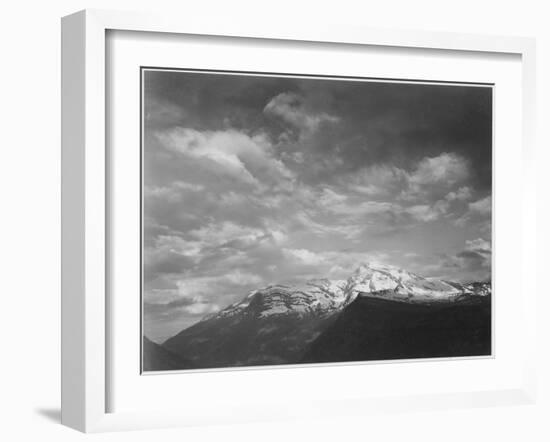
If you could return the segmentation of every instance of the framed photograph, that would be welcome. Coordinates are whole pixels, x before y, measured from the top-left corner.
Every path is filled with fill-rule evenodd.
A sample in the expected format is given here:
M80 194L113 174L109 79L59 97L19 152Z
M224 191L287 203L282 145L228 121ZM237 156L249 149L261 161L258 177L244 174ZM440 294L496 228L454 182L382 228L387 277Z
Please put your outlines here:
M534 41L518 38L312 26L297 28L244 23L211 24L199 18L187 23L169 17L85 10L63 19L63 135L62 422L85 432L366 413L382 409L387 411L525 403L534 401L534 321L537 289L528 269L534 265L535 187L532 174L534 87Z

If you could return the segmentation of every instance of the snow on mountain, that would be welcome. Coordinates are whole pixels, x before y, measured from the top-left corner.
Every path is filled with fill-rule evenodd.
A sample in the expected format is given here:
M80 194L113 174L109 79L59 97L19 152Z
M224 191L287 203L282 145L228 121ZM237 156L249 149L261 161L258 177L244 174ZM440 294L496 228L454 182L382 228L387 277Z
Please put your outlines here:
M229 306L218 313L203 319L231 317L244 312L256 314L260 319L274 315L326 316L341 310L359 296L383 298L405 302L420 303L444 301L450 302L465 295L487 295L491 293L490 283L461 284L426 278L393 266L366 263L360 265L347 280L318 279L309 281L304 284L292 286L282 285L274 285L258 290L251 291L244 299Z
M384 265L362 264L348 280L352 286L352 291L363 296L370 296L385 297L397 300L406 300L410 302L424 302L445 300L449 300L456 296L464 293L464 290L458 284L454 285L444 281L428 279L396 267Z
M345 289L347 284L347 280L333 280L322 279L309 281L302 285L291 286L281 285L269 286L263 289L250 292L242 301L233 304L220 312L215 316L222 317L227 317L235 315L247 309L257 310L259 317L265 317L273 315L290 313L300 315L314 314L323 315L340 309L345 304L347 299Z

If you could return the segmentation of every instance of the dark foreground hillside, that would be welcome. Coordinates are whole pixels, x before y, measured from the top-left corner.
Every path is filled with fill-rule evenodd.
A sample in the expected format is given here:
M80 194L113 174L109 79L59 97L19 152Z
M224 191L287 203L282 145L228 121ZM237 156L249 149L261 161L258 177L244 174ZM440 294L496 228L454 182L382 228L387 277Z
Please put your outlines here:
M359 297L344 310L335 321L308 347L302 359L303 363L358 361L487 355L491 355L491 296L469 296L460 301L448 303L415 304L368 297Z
M164 343L162 347L173 353L185 355L198 368L213 368L239 366L274 365L300 362L307 345L312 342L331 321L332 316L328 317L289 315L277 315L262 317L262 296L256 295L247 309L240 314L231 317L213 318L202 321L181 332Z
M160 345L153 342L146 337L144 337L142 350L143 358L142 371L153 371L172 370L193 368L191 363L187 360L171 352Z

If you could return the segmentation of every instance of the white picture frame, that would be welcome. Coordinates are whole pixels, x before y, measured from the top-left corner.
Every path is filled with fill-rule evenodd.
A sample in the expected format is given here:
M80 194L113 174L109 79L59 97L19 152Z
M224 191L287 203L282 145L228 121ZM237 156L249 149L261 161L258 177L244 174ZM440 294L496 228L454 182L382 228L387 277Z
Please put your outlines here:
M192 416L182 412L108 412L107 397L111 386L107 375L109 362L108 328L109 306L108 242L109 238L108 220L110 203L107 168L106 141L107 96L106 71L106 32L111 31L138 31L170 34L267 39L389 47L438 49L448 51L472 51L480 54L489 53L515 54L521 57L522 85L522 146L521 232L522 246L520 261L523 274L535 264L535 227L534 121L535 93L535 43L533 39L523 38L356 28L313 23L306 26L283 25L266 22L215 22L199 17L187 18L95 10L86 10L63 18L62 23L62 380L62 423L80 431L91 432L204 424L219 422L241 422L291 417L325 416L334 415L334 400L318 400L312 407L288 412L276 407L262 412L251 403L239 404L239 413L214 413L200 412ZM525 369L521 384L498 390L475 390L465 393L449 393L356 399L342 398L337 407L340 414L362 414L374 410L392 411L531 403L535 400L535 338L526 343ZM533 279L523 278L521 284L523 314L520 322L527 336L534 336L536 309L536 287Z

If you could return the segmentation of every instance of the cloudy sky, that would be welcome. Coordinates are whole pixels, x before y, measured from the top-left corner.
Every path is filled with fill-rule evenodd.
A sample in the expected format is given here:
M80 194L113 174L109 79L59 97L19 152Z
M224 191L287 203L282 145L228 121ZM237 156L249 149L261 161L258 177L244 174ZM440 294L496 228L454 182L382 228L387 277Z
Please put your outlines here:
M144 172L144 333L158 343L246 295L250 290L274 283L291 283L319 277L346 279L359 263L369 261L396 265L425 276L461 281L486 280L490 277L491 235L492 133L492 89L487 87L376 82L149 70L143 71Z

